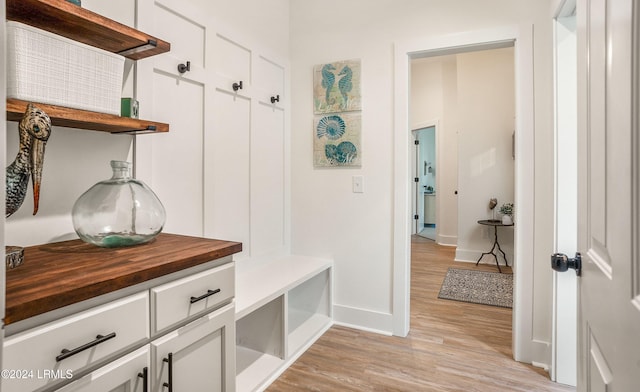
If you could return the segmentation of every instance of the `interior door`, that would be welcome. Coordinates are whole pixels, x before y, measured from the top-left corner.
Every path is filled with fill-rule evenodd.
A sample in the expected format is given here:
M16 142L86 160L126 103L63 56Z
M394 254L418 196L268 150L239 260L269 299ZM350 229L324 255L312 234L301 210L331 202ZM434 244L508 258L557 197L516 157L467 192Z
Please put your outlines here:
M424 228L424 188L422 188L419 180L421 171L421 165L422 159L420 154L419 131L413 131L415 150L415 161L412 180L413 184L415 198L414 211L414 226L415 234L419 234Z
M638 114L638 4L632 0L579 0L577 6L578 58L578 185L579 231L578 248L582 254L583 272L579 284L579 352L578 391L636 391L640 382L640 306L639 215Z

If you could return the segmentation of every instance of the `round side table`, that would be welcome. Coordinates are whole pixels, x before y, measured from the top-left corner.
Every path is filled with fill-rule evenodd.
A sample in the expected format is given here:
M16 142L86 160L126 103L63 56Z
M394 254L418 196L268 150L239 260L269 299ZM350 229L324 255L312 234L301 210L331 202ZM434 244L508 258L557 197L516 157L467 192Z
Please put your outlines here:
M500 273L502 272L499 265L498 261L498 257L494 250L497 249L502 255L505 261L505 263L508 267L508 262L506 256L504 252L501 248L498 241L497 228L500 227L513 226L513 223L509 224L503 224L501 220L478 220L477 223L483 225L490 226L494 226L494 242L492 247L490 251L482 254L476 263L477 266L482 258L486 255L493 255L495 259L497 267Z

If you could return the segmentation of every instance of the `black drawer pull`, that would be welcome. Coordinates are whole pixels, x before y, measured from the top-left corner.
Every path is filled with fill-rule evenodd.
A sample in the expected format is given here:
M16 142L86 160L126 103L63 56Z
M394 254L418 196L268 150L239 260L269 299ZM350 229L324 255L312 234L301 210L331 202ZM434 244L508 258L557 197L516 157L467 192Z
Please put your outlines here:
M148 392L148 367L144 367L142 372L138 373L138 377L142 378L143 386L143 392Z
M220 292L221 290L222 289L218 289L214 290L208 290L207 293L199 297L193 297L193 295L190 299L190 303L192 304Z
M56 363L81 352L104 342L117 336L115 332L114 332L107 335L97 335L95 340L76 348L71 350L63 349L60 354L56 357Z
M173 354L169 353L167 358L163 358L163 362L166 362L168 365L168 382L163 383L163 387L167 388L168 392L173 392L173 379L172 375L173 371Z

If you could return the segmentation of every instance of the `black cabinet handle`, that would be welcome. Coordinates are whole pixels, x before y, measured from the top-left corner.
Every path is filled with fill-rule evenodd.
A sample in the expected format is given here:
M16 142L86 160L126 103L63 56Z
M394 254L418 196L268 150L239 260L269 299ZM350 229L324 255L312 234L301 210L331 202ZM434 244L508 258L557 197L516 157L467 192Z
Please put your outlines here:
M107 335L97 335L95 340L76 348L71 350L63 349L60 354L56 357L56 363L81 352L104 342L115 337L116 333L114 332Z
M138 377L142 378L143 380L143 392L148 392L148 367L144 367L142 372L140 373L138 373Z
M169 353L167 358L163 358L163 362L166 362L168 365L168 382L163 383L163 387L164 387L168 388L168 392L172 392L173 385L172 384L172 372L173 362L172 353Z
M280 101L280 99L279 95L275 95L277 96L271 96L270 100L272 104L276 104L275 103Z
M241 81L238 82L240 83L233 83L232 87L234 91L238 91L239 89L243 89L243 82Z
M190 299L190 303L192 304L199 301L204 299L215 294L219 293L222 290L218 288L219 289L213 290L207 290L207 293L199 297L193 297L193 295Z

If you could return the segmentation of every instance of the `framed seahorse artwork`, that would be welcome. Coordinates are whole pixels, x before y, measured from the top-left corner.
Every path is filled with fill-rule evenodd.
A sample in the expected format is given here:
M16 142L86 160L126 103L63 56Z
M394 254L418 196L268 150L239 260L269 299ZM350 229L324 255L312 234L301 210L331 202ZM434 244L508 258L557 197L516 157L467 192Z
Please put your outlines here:
M357 167L361 166L362 153L361 150L361 112L349 112L347 113L337 113L314 116L314 147L313 151L314 167L335 167L344 166Z
M362 110L360 84L361 76L361 64L359 59L357 60L349 60L317 65L314 68L314 114L342 112Z

